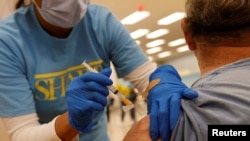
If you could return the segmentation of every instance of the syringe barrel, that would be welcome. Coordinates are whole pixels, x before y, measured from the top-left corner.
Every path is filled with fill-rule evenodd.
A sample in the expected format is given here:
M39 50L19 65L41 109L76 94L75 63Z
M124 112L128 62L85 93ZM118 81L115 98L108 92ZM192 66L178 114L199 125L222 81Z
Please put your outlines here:
M113 94L117 94L119 92L115 87L111 85L112 86L108 86L108 88Z

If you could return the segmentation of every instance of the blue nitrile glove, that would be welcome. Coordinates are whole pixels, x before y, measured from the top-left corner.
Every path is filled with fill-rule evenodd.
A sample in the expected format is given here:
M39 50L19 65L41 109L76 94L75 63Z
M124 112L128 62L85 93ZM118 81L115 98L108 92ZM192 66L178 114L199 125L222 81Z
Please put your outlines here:
M156 141L159 137L160 138L164 141L166 141L170 140L171 132L174 128L177 122L180 113L181 107L181 98L193 99L197 97L198 93L196 91L189 89L183 82L182 84L181 78L175 68L170 65L164 65L159 67L152 73L150 77L150 81L157 79L160 79L160 82L154 87L150 90L147 98L148 114L150 114L150 134L152 139Z
M83 75L72 80L68 87L66 91L66 97L68 105L68 111L69 121L73 128L74 128L82 132L89 131L92 127L93 126L92 119L100 112L104 110L106 105L107 105L107 99L106 97L108 96L109 92L108 88L106 86L112 85L112 81L109 77L111 73L111 69L109 68L105 68L107 69L103 69L100 73L88 72L84 73Z

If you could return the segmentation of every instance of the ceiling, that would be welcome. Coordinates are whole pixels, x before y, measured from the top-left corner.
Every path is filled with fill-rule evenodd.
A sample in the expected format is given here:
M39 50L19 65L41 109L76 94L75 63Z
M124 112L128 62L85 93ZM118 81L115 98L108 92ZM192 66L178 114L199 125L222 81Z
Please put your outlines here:
M144 11L150 11L150 16L143 20L133 25L125 25L127 29L131 32L135 31L138 29L149 29L149 33L154 31L160 28L168 29L169 33L158 38L154 39L149 39L145 36L139 37L141 38L135 39L140 41L140 45L144 52L146 53L147 48L146 45L148 42L158 39L165 39L165 44L161 45L162 49L161 53L162 52L167 51L171 51L171 56L163 58L158 58L157 56L160 52L148 55L149 57L153 58L153 61L159 64L163 64L168 61L184 55L190 54L190 51L182 52L180 53L176 51L178 47L184 46L182 45L175 47L169 47L167 42L182 38L183 38L183 34L180 25L180 21L178 21L169 25L158 25L157 22L158 20L167 16L175 12L184 12L184 6L185 0L129 0L91 0L92 3L96 3L105 6L111 10L116 16L120 20L138 10L138 6L142 6ZM1 10L2 15L8 15L3 13L5 13L12 9L4 4L10 0L0 0L0 6L1 6L8 10ZM16 0L11 0L14 4ZM1 13L0 16L1 18Z
M157 39L164 39L166 40L165 44L161 45L162 49L163 48L162 52L165 51L169 51L173 54L172 55L165 58L158 58L157 55L159 52L158 53L147 55L154 58L153 61L159 64L161 64L169 60L173 59L182 55L190 54L190 51L183 52L179 53L175 50L179 47L184 45L181 45L177 47L169 47L167 42L181 38L183 38L183 34L181 30L180 23L180 21L178 21L169 25L158 25L157 22L160 19L165 17L170 14L174 12L184 12L184 10L185 0L130 0L91 0L92 3L95 3L103 5L109 8L117 17L120 20L131 14L137 10L138 6L142 6L144 11L148 11L152 14L151 15L145 19L133 25L125 25L130 32L132 32L138 29L145 29L143 28L149 29L150 32L154 31L160 28L165 28L169 30L170 31L169 33L158 38ZM145 45L149 42L155 40L155 39L148 39L144 36L137 39L135 39L141 41L140 45L142 49L146 52L147 49Z

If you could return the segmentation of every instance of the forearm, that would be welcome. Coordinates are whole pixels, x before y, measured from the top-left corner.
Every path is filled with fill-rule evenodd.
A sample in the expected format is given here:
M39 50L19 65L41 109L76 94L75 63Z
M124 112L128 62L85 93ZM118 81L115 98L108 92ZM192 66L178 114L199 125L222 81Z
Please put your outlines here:
M40 124L37 117L35 113L31 114L22 116L7 118L2 118L3 123L6 128L7 131L11 140L12 141L64 141L70 141L74 139L74 137L77 137L77 132L73 129L70 127L68 127L69 125L66 118L67 118L67 113L57 117L50 122L45 124Z
M149 77L153 71L157 68L156 64L151 62L152 61L149 61L145 63L140 66L132 72L129 74L125 76L124 75L124 79L125 79L131 82L135 87L136 88L138 89L140 93L142 93L148 85L149 83Z
M60 139L61 138L64 141L70 141L75 137L77 136L79 132L70 125L68 118L68 112L65 113L57 118L55 122L55 127L56 133Z

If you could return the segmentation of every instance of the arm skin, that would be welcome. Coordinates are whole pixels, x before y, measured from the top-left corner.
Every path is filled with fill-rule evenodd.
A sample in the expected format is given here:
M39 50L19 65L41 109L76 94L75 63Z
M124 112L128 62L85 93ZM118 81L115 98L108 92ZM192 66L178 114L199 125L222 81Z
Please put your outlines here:
M123 140L124 141L152 141L151 136L150 138L149 126L150 120L149 115L148 115L144 117L132 126L132 128L128 131ZM160 141L162 140L158 140L156 141Z
M55 127L56 133L60 139L62 139L64 141L70 141L75 137L78 135L79 131L78 131L72 127L71 126L68 119L68 112L65 113L57 118L55 123Z

